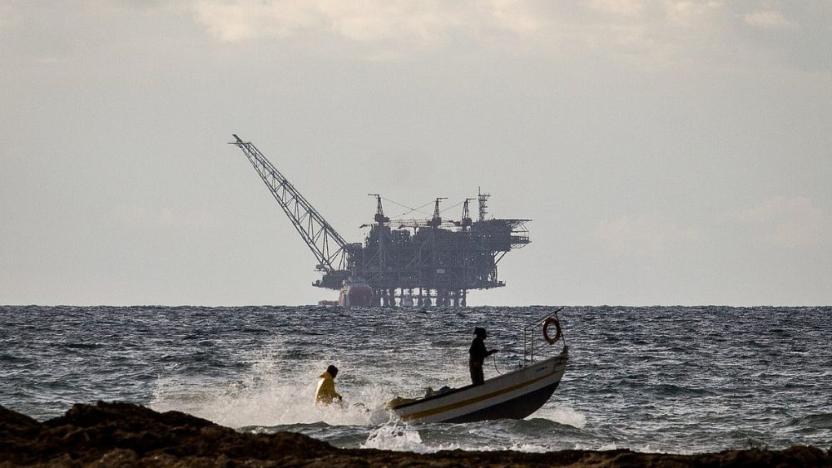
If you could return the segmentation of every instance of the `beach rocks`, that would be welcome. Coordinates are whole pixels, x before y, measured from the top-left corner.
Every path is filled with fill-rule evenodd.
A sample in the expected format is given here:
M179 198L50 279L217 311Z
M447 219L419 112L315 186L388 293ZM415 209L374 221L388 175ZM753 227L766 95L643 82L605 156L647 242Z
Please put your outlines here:
M75 404L64 416L41 423L0 406L0 467L39 464L54 466L138 467L151 466L361 466L515 466L704 466L832 466L832 455L818 448L797 446L782 451L760 450L734 450L711 454L681 455L636 453L628 450L598 451L569 450L542 454L503 451L499 452L476 452L448 451L430 454L335 448L327 443L296 433L258 434L241 433L181 412L159 413L144 407L125 403L98 403L94 405Z

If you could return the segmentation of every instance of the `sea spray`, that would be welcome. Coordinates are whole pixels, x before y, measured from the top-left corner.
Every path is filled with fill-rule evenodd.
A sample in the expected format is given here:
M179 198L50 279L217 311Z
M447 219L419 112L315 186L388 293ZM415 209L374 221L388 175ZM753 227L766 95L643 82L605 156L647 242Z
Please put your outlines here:
M534 414L534 418L543 418L551 420L561 424L567 425L582 429L586 426L586 416L573 408L565 405L557 405L553 407L543 409Z
M390 393L379 386L369 385L363 386L349 385L350 379L339 377L351 371L349 365L333 359L292 359L285 357L293 351L280 336L275 336L263 348L242 352L244 361L250 364L250 368L236 380L223 383L207 383L202 379L189 380L186 376L168 375L157 379L150 407L159 411L175 409L193 414L230 427L268 426L322 422L331 425L365 425L387 421L391 413L384 408L384 403L391 398ZM314 400L315 390L319 376L326 367L333 363L343 371L337 379L339 391L344 397L343 404L317 405Z
M361 448L369 448L400 451L408 451L422 453L430 451L423 443L418 431L405 424L397 421L393 421L382 425L370 431L366 441L361 446Z

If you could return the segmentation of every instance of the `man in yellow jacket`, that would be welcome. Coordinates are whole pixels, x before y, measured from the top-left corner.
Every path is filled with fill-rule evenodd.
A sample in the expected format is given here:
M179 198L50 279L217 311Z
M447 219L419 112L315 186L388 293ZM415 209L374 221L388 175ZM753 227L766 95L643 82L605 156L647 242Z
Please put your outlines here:
M320 379L317 387L315 400L317 404L322 404L327 405L331 404L335 401L341 402L342 396L336 392L334 380L339 370L333 365L329 365L325 372L320 375Z

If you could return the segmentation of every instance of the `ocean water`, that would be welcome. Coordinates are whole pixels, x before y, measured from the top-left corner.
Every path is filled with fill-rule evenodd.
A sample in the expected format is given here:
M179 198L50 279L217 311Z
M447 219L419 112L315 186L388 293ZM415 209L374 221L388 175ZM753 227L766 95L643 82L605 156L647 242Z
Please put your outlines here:
M1 306L0 311L0 404L42 420L60 415L74 403L109 399L140 403L157 410L181 410L245 432L297 431L342 447L363 447L428 452L444 449L545 451L549 450L629 448L640 451L687 453L751 447L783 448L797 443L832 448L832 308L626 307L570 307L560 313L570 351L570 362L560 387L546 405L527 419L463 424L404 424L382 408L393 396L418 396L428 387L460 386L468 384L467 351L475 325L489 329L488 347L503 350L485 364L486 379L517 366L522 358L522 325L544 315L552 307L439 309L426 311L386 309L345 310L321 307L37 307ZM312 399L318 375L331 363L340 368L336 384L348 403L346 410L316 408Z

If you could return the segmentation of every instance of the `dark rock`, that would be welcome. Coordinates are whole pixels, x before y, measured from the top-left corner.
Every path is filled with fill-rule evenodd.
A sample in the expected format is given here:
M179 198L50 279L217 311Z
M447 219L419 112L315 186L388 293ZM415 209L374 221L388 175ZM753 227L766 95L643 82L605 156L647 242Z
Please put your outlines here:
M0 406L0 462L6 459L3 454L12 452L18 448L25 445L33 439L37 438L41 431L41 425L38 421Z
M663 467L715 466L749 467L754 466L832 466L831 454L815 447L796 446L781 451L756 449L689 455L638 453L627 450L598 451L570 450L538 454L507 451L486 452L445 451L432 454L420 454L376 450L338 449L326 443L296 433L256 434L239 433L206 420L175 411L160 413L132 404L99 402L94 405L74 405L64 416L41 423L0 406L0 468L19 465L118 467L195 466L218 467L254 466L261 467L421 466L430 467L506 466L579 466L614 467L646 466Z
M39 422L27 416L10 410L0 405L0 440L4 440L9 437L14 436L29 436L40 431L41 425Z

